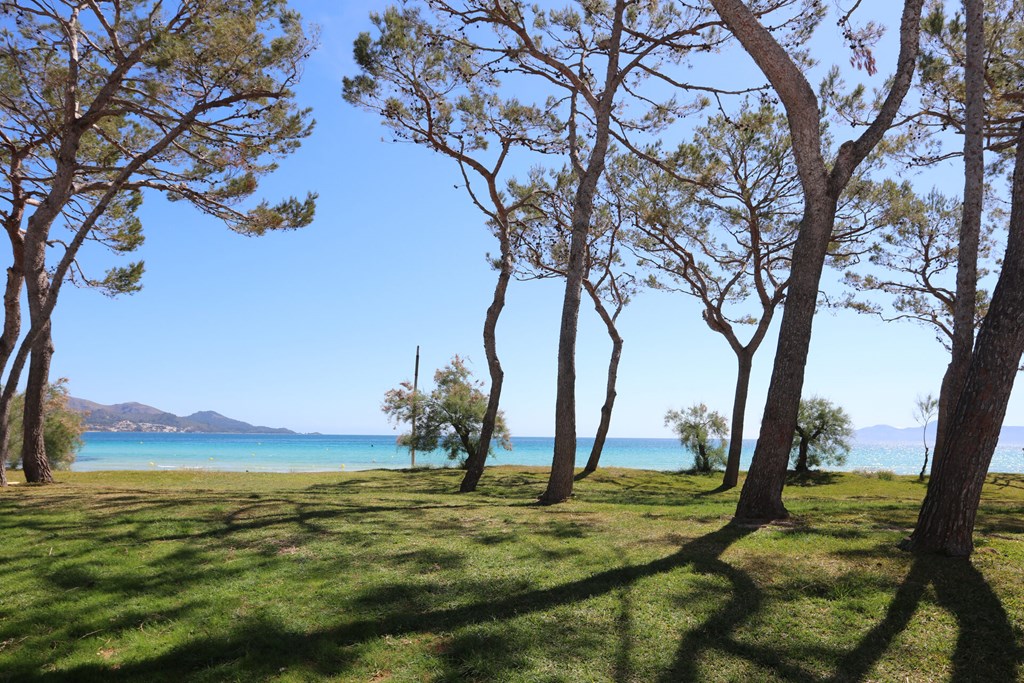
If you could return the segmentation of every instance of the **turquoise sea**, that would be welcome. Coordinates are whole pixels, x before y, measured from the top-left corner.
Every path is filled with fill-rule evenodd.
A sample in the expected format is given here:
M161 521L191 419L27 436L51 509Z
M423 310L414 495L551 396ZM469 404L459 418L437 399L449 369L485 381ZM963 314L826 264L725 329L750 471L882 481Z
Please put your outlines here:
M408 451L396 447L394 435L268 435L88 432L84 436L85 443L72 467L73 471L206 469L219 471L282 472L349 471L382 468L404 468L410 465ZM663 470L678 470L691 466L692 460L675 439L629 438L609 438L600 462L605 466ZM921 443L866 443L855 446L842 470L885 469L901 474L915 474L920 471L923 455ZM554 439L547 437L513 437L513 451L496 450L488 464L504 464L550 466ZM1024 451L1020 445L1002 445L996 450L990 470L994 472L1024 473ZM417 466L451 466L442 452L417 453ZM576 465L582 467L588 458L593 438L579 438ZM754 445L753 439L744 442L742 469L748 468Z

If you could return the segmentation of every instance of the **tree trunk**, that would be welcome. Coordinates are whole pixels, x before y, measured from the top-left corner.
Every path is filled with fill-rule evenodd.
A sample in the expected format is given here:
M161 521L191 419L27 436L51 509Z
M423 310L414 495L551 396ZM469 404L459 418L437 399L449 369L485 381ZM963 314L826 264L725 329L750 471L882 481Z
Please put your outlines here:
M586 244L593 204L593 189L588 193L582 183L577 196L570 247L570 253L562 311L558 350L554 450L548 485L540 500L545 503L557 503L568 499L572 493L576 448L575 384L576 380L575 355L578 319L580 305Z
M742 447L745 413L752 367L752 356L745 353L737 353L738 372L735 390L731 424L731 431L728 457L722 485L722 489L729 489L737 486Z
M963 389L955 404L942 448L943 458L933 457L932 474L916 527L904 547L916 551L965 556L973 551L972 534L983 485L999 436L1008 401L1024 350L1024 125L1018 134L1006 254L987 314L980 330Z
M750 470L743 486L736 512L736 519L755 521L767 521L789 517L782 497L803 386L804 374L811 336L813 319L816 308L819 284L836 210L836 197L830 193L822 197L807 196L799 237L794 247L790 283L780 328L777 352L760 430Z
M984 0L964 0L966 28L964 166L964 191L958 249L956 291L953 308L953 325L950 361L942 381L940 392L937 431L933 461L933 469L944 456L943 448L949 421L956 408L955 402L961 394L973 349L976 317L977 267L984 188L985 49L984 40Z
M894 78L873 122L855 139L842 144L829 170L822 155L821 116L818 99L799 66L742 0L710 0L713 6L770 82L786 110L793 151L804 196L804 213L794 249L790 285L780 329L778 347L760 432L751 467L741 493L735 518L756 521L768 521L789 516L781 498L798 410L820 276L834 222L837 201L858 166L876 146L891 125L910 86L917 62L922 0L905 0L900 27L900 49Z
M26 350L32 351L26 390L25 411L23 426L24 435L22 455L25 478L29 483L53 483L52 474L46 456L43 435L43 417L46 385L53 348L50 330L50 319L45 310L50 287L49 277L46 267L46 241L40 230L34 228L36 215L32 216L25 239L23 264L31 326L39 332L34 339L28 337L24 339L8 381L17 384L17 376L21 371L17 361L24 363Z
M798 458L795 467L795 473L804 474L808 472L808 461L809 441L807 437L802 435L799 445L798 454Z
M584 469L584 473L592 473L598 468L599 462L608 433L615 399L617 395L616 390L617 372L623 344L623 339L616 334L613 338L613 345L608 370L605 402L601 409L601 416L594 443L587 463Z
M603 303L597 291L588 283L584 283L595 305L595 308L605 324L608 334L612 341L612 349L608 367L605 402L601 409L601 416L592 450L583 472L587 474L593 473L597 469L609 428L611 417L616 396L617 373L623 345L623 340L616 329L616 320L623 307L621 300L614 315L610 315Z
M50 363L54 349L48 323L32 348L24 406L22 462L26 481L30 483L53 483L53 476L45 448L45 413L46 395Z
M505 303L506 291L511 278L513 264L507 239L503 239L501 266L491 305L487 309L483 333L485 353L491 380L487 407L482 421L480 435L476 450L467 457L465 474L460 486L460 492L471 492L475 491L484 469L497 417L503 381L503 372L496 348L496 327Z
M919 481L924 481L928 465L929 455L929 448L925 445L925 455L923 465L921 470L919 474Z
M546 504L562 502L571 496L573 488L576 448L575 355L581 294L587 261L586 257L597 184L604 171L609 142L612 106L619 79L618 57L623 30L623 18L626 4L625 0L616 0L604 86L595 114L596 131L586 168L580 178L573 204L569 257L566 270L566 280L559 337L556 394L554 452L548 484L539 501Z
M2 335L0 335L0 372L5 368L14 350L21 329L21 307L20 300L24 279L21 268L13 266L7 270L7 281L4 297L4 323ZM9 458L7 416L3 414L0 418L0 487L7 486L6 465ZM14 260L20 264L21 256L19 252Z

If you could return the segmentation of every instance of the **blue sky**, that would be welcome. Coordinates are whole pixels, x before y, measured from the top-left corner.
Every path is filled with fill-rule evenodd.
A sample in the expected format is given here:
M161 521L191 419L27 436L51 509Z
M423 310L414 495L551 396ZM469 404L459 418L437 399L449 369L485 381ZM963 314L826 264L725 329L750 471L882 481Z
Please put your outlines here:
M384 391L411 375L416 344L422 347L421 382L456 353L468 357L478 377L487 378L480 331L495 279L484 255L497 247L458 184L455 167L424 149L381 141L385 131L374 117L346 105L340 97L342 76L354 73L350 57L352 39L369 26L368 13L385 5L374 0L307 0L295 4L307 20L321 25L321 46L309 62L299 93L301 103L314 107L316 132L260 189L270 199L312 190L320 193L316 222L300 231L249 238L238 236L187 206L148 197L143 215L147 240L140 253L147 266L143 292L113 300L90 291L65 288L54 319L54 377L68 376L73 395L104 403L140 401L181 415L208 409L257 424L328 433L380 434L392 431L379 409ZM643 292L620 316L625 342L612 436L671 436L661 421L666 410L701 401L727 415L731 409L736 360L723 339L706 328L695 302L678 294ZM823 311L816 319L804 393L823 395L846 407L858 428L881 423L911 427L914 396L938 388L947 357L931 331L909 324L888 324L852 313ZM513 282L499 328L499 352L507 374L502 403L514 435L553 434L555 359L562 289L559 282ZM603 399L609 342L602 324L586 302L581 312L578 348L578 423L581 436L594 433ZM774 353L774 331L756 356L747 419L747 436L756 436ZM1016 391L1005 423L1024 424L1024 402ZM85 260L97 267L110 259L95 251ZM729 63L752 69L742 55ZM880 51L882 72L893 62Z

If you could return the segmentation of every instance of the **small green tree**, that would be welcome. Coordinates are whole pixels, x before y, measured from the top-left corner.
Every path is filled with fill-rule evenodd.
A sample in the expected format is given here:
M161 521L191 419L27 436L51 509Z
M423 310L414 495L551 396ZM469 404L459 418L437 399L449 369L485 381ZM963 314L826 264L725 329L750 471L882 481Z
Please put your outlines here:
M665 424L671 427L678 436L683 447L694 455L694 471L704 473L712 472L724 466L726 461L726 452L724 442L728 435L728 424L726 418L716 411L709 411L704 402L691 406L683 411L669 410L665 416ZM717 439L717 444L711 441Z
M412 423L414 405L416 416L415 438L412 431L399 435L397 442L401 446L426 452L441 449L447 452L450 460L460 459L460 466L476 451L489 398L481 389L482 382L475 380L462 358L456 354L447 366L436 371L434 377L435 387L429 395L421 391L414 391L408 380L386 393L382 410L394 424ZM507 451L512 449L509 432L502 411L498 411L492 439Z
M78 451L84 445L81 436L84 430L84 421L80 413L70 410L67 405L68 393L66 378L60 378L56 382L45 385L45 398L44 442L49 462L52 467L59 470L68 470L74 462ZM24 394L19 393L13 398L10 428L10 453L8 466L12 468L22 468L22 443L24 436L22 420L24 400Z
M843 465L851 448L854 435L852 420L842 408L821 397L816 396L800 401L797 423L793 439L792 456L795 472L806 473L810 467L819 467L824 464Z
M927 470L929 457L929 448L927 438L927 428L929 423L937 414L939 405L939 401L930 393L924 396L918 395L915 400L914 413L915 420L922 426L922 438L925 452L923 465L919 477L919 481L923 481Z

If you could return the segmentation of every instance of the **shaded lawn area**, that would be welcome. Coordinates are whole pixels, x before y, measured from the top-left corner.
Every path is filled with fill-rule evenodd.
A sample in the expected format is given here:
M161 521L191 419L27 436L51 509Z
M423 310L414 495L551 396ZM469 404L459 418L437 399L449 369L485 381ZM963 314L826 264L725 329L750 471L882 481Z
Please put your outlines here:
M798 481L786 489L793 522L757 529L728 525L738 491L716 492L718 478L628 470L601 470L577 483L576 499L546 508L531 503L544 488L546 474L536 468L490 468L477 494L454 495L462 473L447 470L358 472L346 474L112 473L60 474L63 483L48 487L13 486L0 495L0 680L7 681L824 681L1021 681L1024 617L1024 477L995 474L986 489L972 561L913 557L895 548L913 524L924 489L913 477L884 480L860 474L838 474Z

